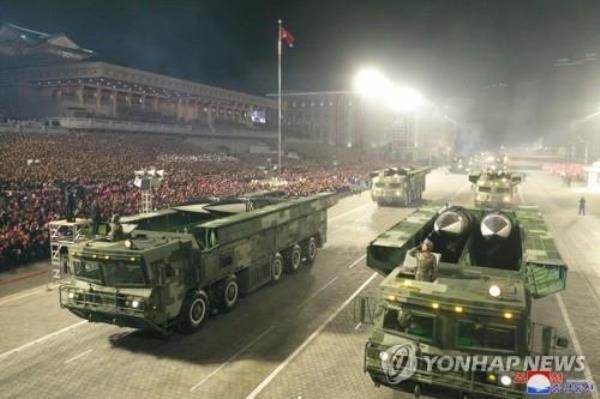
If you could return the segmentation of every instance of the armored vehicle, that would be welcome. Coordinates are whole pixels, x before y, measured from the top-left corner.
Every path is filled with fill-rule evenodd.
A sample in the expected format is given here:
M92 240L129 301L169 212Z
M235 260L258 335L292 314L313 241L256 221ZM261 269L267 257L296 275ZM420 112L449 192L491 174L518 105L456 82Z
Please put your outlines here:
M371 173L372 181L372 188L371 192L372 200L380 206L391 204L396 204L408 206L416 200L420 200L425 189L426 183L426 176L432 168L426 167L421 168L388 168Z
M522 175L511 172L504 166L491 165L484 173L469 174L469 181L474 184L475 198L475 206L495 208L508 208L513 206L515 201L515 196L517 192L517 185L521 183L523 179Z
M372 333L365 347L364 368L375 384L410 392L418 396L423 392L436 397L440 392L458 394L458 398L524 398L525 384L515 379L515 373L524 371L524 357L536 354L549 354L568 345L566 338L558 336L554 328L532 322L532 299L545 297L563 290L566 284L567 268L562 261L537 207L522 207L503 212L480 209L422 207L370 243L367 250L367 265L385 277L378 289L378 296L375 302L365 296L355 303L357 315L361 320L374 323ZM501 372L487 362L477 369L441 370L439 364L426 361L445 355L460 357L483 355L515 358L511 369ZM415 279L415 259L407 252L427 238L433 243L433 252L437 260L433 280L425 281Z
M115 241L100 238L73 245L69 253L69 266L72 278L60 287L60 304L78 316L87 320L153 330L166 334L173 328L183 332L192 332L204 324L209 315L214 312L227 312L236 306L239 296L251 292L265 284L278 282L285 271L292 273L298 270L303 263L311 264L317 255L317 248L325 244L327 229L327 209L336 203L334 194L325 193L297 199L254 197L217 202L193 204L165 209L156 212L123 219L123 229L127 236Z

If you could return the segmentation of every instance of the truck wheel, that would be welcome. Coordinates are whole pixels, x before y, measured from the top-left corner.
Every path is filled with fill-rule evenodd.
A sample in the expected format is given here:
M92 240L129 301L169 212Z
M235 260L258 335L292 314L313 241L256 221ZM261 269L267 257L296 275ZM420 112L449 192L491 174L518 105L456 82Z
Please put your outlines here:
M198 291L190 291L184 301L179 315L179 319L177 324L177 328L179 331L187 334L192 333L201 327L209 316L209 301L208 296L204 290Z
M219 310L224 313L228 312L236 306L239 299L239 285L236 276L231 276L224 281L221 286L220 292L221 294Z
M317 242L315 237L310 237L307 242L305 250L306 254L306 263L311 264L315 261L317 254Z
M421 394L421 386L418 384L417 383L414 387L413 393L415 398L420 398Z
M297 272L302 262L302 249L299 244L295 244L286 251L285 262L285 270L289 273L293 273Z
M280 253L276 253L273 257L272 261L271 262L271 284L276 284L281 279L283 271L284 266L283 265L283 258Z

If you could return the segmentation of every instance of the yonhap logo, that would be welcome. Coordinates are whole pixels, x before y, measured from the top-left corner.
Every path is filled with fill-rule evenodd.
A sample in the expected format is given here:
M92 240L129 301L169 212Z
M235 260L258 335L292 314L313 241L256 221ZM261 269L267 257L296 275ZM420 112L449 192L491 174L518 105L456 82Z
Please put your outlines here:
M389 383L394 384L398 384L410 378L415 372L417 368L417 364L416 347L410 343L396 345L389 348L384 352L381 352L379 356L380 357L382 369Z
M552 385L549 376L550 373L547 371L528 371L527 390L527 394L532 395L551 395L551 387Z

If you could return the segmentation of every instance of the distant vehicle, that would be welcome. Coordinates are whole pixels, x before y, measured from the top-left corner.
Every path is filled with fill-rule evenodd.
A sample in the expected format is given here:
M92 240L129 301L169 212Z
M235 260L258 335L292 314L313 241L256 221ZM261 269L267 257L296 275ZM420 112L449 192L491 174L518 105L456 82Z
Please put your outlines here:
M164 209L156 212L122 219L124 232L130 232L126 238L114 241L98 238L70 246L69 265L72 278L60 286L60 304L82 319L157 331L165 335L173 328L186 333L192 332L202 326L213 311L226 312L234 308L240 296L269 283L277 283L281 278L284 270L291 273L297 271L303 263L309 264L315 261L318 248L325 244L327 229L327 209L336 203L336 196L328 192L308 197L294 199L272 198L255 196L218 202L194 204Z
M484 172L469 175L469 181L474 184L475 197L474 201L476 206L494 208L508 208L514 206L517 187L523 180L523 176L510 171L504 166L500 166L492 165Z
M529 355L549 355L568 346L568 339L557 335L555 328L532 322L532 299L542 298L565 290L567 270L547 229L540 211L535 207L522 207L503 212L457 207L444 208L422 207L370 243L367 250L367 265L385 277L379 288L375 302L366 297L358 298L355 309L357 317L364 323L373 323L373 329L365 348L364 368L375 384L420 395L437 396L441 393L457 398L521 398L525 396L525 384L514 381L514 372L524 371L523 358ZM519 363L508 372L501 372L489 365L475 370L441 371L436 366L426 367L426 359L445 355L459 356L478 355L516 356ZM433 244L433 252L437 260L433 282L415 280L415 259L407 253L427 237ZM388 370L393 365L393 376ZM394 380L398 374L404 378Z
M470 169L468 162L464 157L454 157L451 162L448 169L450 173L457 174L465 174L469 173Z
M422 195L426 187L426 176L432 168L426 167L420 168L388 168L381 170L371 172L372 184L371 196L373 201L378 203L379 206L399 204L397 205L408 206L415 201L422 199Z

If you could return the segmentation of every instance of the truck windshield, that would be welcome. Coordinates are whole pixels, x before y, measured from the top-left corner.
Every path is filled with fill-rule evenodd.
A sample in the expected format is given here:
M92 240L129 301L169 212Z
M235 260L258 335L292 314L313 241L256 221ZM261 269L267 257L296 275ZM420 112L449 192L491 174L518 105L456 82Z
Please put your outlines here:
M121 261L117 261L113 263L106 263L101 266L103 268L106 285L113 286L145 286L146 284L143 268L141 264Z
M458 346L465 348L484 348L507 351L515 351L515 329L511 327L498 326L492 325L486 325L469 321L460 321L458 324Z
M102 275L100 266L100 262L87 260L81 259L83 260L73 260L73 266L75 275L85 280L98 283L100 284L102 281Z
M397 309L387 308L384 315L383 328L391 331L406 334L430 341L434 339L435 320L433 316L422 314L417 314L408 312L402 309Z
M79 278L99 284L107 286L123 287L124 286L147 286L146 278L142 264L122 261L104 262L92 261L85 259L73 260L74 273Z

